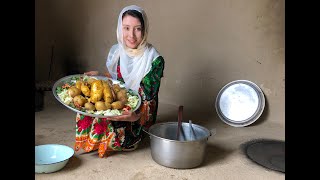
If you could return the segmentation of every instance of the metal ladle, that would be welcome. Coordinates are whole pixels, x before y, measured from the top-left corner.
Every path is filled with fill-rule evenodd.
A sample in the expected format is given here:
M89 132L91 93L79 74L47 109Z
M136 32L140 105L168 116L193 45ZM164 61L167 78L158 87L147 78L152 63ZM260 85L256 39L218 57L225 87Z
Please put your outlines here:
M181 141L179 140L183 140L185 139L184 137L180 137L180 130L181 131L183 131L182 124L182 118L183 120L182 116L183 110L183 106L179 106L178 117L178 125L177 129L176 140ZM181 132L182 134L182 136L184 136L184 132Z
M190 136L190 140L195 140L196 139L196 135L194 130L192 126L192 122L193 121L189 120L189 124L190 134L189 132Z

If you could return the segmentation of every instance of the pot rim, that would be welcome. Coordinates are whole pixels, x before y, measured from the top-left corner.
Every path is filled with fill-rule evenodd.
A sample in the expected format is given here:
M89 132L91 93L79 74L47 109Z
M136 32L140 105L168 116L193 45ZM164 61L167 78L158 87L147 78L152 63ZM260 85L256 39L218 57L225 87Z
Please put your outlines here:
M205 131L208 135L202 138L201 138L194 140L183 141L168 139L157 136L151 133L150 131L155 128L162 125L171 124L176 124L179 122L163 122L161 123L157 123L151 126L150 127L148 131L146 133L150 135L151 136L167 141L171 141L175 142L184 143L192 142L201 141L205 139L207 140L208 137L212 135L211 131L210 131L206 128L202 126L196 124L192 124L192 126L195 126ZM182 124L188 124L190 123L182 122Z

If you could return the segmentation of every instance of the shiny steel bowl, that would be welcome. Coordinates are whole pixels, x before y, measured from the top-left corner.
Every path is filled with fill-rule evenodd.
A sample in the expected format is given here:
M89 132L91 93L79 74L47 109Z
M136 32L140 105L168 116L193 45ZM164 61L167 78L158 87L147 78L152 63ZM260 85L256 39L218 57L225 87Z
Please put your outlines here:
M74 150L68 146L64 145L56 144L44 144L46 145L41 145L35 146L35 173L50 173L58 171L62 169L66 165L69 160L74 154Z

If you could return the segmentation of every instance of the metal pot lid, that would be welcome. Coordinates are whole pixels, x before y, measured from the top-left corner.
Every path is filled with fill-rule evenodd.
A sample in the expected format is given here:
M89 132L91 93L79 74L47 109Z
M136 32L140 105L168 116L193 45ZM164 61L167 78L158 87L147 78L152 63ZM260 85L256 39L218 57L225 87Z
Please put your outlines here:
M229 83L224 86L219 92L216 99L215 106L218 115L221 120L227 124L236 127L242 127L247 126L255 122L261 115L264 109L265 105L265 98L263 93L261 89L254 83L250 81L246 80L237 80Z

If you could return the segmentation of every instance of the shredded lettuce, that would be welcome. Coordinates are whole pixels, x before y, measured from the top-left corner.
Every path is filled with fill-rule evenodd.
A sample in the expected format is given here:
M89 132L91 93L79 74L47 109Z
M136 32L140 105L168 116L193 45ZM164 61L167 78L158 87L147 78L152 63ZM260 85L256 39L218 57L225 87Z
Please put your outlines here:
M88 75L84 75L83 77L83 81L87 82L86 81L90 78L89 77Z
M139 100L138 96L134 95L132 95L129 93L127 93L128 99L127 105L131 107L131 109L135 109L137 105Z
M68 105L70 105L71 101L72 103L73 98L69 96L68 91L67 89L62 89L60 93L57 94L59 98L60 98L62 102Z

